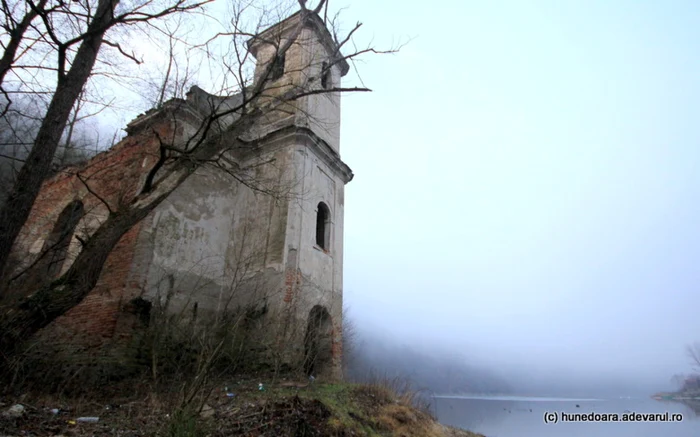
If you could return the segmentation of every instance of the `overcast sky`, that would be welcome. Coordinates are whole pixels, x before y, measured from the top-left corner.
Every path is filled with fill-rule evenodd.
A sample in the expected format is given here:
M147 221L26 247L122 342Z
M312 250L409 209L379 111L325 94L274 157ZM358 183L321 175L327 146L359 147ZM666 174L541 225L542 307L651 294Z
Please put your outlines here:
M514 363L543 375L554 369L578 375L615 374L648 381L667 382L674 373L690 371L685 345L700 340L700 82L700 3L691 1L449 1L437 2L352 0L343 15L346 26L362 20L365 36L384 48L397 41L412 39L397 55L372 57L357 67L373 93L343 97L341 155L356 174L346 189L344 299L361 325L393 333L416 345L443 345L458 349L477 360L508 368Z

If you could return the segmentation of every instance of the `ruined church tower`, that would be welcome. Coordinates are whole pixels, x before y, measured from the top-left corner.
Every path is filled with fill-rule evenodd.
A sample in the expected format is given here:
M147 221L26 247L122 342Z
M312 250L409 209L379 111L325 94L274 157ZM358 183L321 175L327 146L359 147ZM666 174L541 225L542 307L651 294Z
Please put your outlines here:
M252 314L255 348L288 366L319 377L341 377L342 333L344 187L354 175L340 157L340 92L335 92L349 68L321 18L314 14L301 30L299 12L269 28L250 40L247 47L256 61L254 85L269 75L262 100L273 101L291 89L318 90L277 108L238 141L250 149L239 155L237 179L212 166L201 166L136 227L126 234L111 254L95 289L78 305L43 330L54 344L81 345L80 349L103 357L131 341L144 320L137 307L162 308L186 322L214 318L224 312ZM174 100L137 118L127 126L128 136L111 150L93 159L108 171L93 180L92 191L129 183L140 184L153 157L144 144L153 141L153 127L174 121L173 131L182 137L190 135L213 107L235 106L241 96L219 97L194 86L185 100ZM46 182L35 208L42 213L29 221L17 248L28 262L36 258L50 236L51 223L39 225L38 220L51 221L77 202L85 206L73 224L74 234L60 264L52 267L56 273L69 267L71 254L79 250L79 232L87 232L99 221L100 207L78 180L64 174ZM284 56L276 49L292 39Z

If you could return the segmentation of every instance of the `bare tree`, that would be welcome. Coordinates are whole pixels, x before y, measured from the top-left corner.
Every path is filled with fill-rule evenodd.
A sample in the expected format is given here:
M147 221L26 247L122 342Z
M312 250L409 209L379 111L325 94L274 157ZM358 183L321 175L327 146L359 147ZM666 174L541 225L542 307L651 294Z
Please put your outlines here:
M370 90L364 87L343 87L322 86L324 77L331 68L348 62L365 53L388 53L396 50L379 51L372 48L356 49L351 53L343 55L341 51L360 27L360 22L342 39L336 37L336 49L330 60L312 69L316 74L289 74L296 79L291 83L280 84L274 81L278 62L270 62L252 78L250 55L241 41L248 40L274 47L273 59L281 59L298 40L303 30L309 26L324 25L318 15L327 2L322 0L313 8L307 7L305 1L299 0L298 24L286 35L269 35L261 32L264 22L259 20L255 30L245 30L241 20L242 14L234 15L231 32L218 34L214 39L225 36L233 39L230 55L233 60L225 65L239 92L233 97L212 102L209 113L204 116L193 133L184 138L159 133L158 128L151 129L157 145L155 163L151 165L141 186L116 198L99 193L77 172L91 195L102 203L106 212L105 217L81 244L82 248L70 267L56 279L37 289L20 304L12 307L0 316L0 349L9 355L21 342L80 302L96 284L108 256L122 236L149 214L199 167L212 167L224 172L240 183L256 191L279 198L289 194L284 188L256 178L253 170L240 166L240 156L256 151L256 142L250 140L251 133L265 126L271 118L294 110L303 111L296 103L308 96ZM176 99L161 113L176 113L180 104ZM309 71L309 65L299 65L296 72ZM179 4L168 12L183 9L183 4Z
M673 385L678 389L682 389L685 379L686 381L687 376L683 374L674 374L671 378L670 380Z
M691 365L695 370L700 372L700 342L695 342L694 344L687 346L686 352L691 362Z
M5 200L15 183L18 173L29 155L46 108L45 102L39 95L28 94L16 97L8 111L0 119L0 207L4 204ZM76 104L68 123L68 127L54 157L52 164L54 169L88 159L107 146L106 142L107 138L100 139L99 128L91 119L96 113L83 111L89 102L81 97Z
M21 167L29 154L33 140L38 130L44 105L39 96L25 95L15 99L12 109L7 111L0 119L0 204L4 203L8 193L12 188ZM5 100L1 96L0 100Z
M106 0L70 2L41 0L37 2L27 0L4 6L3 11L9 31L9 41L0 63L0 90L8 96L6 84L7 74L11 71L17 71L16 77L22 78L21 71L32 72L49 70L56 74L55 86L49 91L51 98L30 152L18 175L13 189L0 213L0 278L4 270L13 245L30 212L42 183L50 172L50 167L73 108L91 76L99 53L104 45L110 46L128 58L138 61L133 54L128 53L117 43L105 38L107 32L120 26L146 23L167 16L197 9L210 0L200 1L175 0L160 7L155 0L137 1L119 10L119 0ZM33 51L54 54L56 62L53 67L46 67L43 63L24 65L16 61L28 57ZM12 100L8 97L8 103L2 112L7 111ZM26 32L30 29L37 30L31 36ZM18 9L22 18L15 19Z
M344 306L343 309L342 342L343 346L342 357L342 367L344 372L346 372L358 361L358 350L360 347L360 339L357 324L348 306Z
M17 57L17 52L25 38L25 34L39 14L39 11L45 10L47 0L39 0L38 4L33 5L28 3L26 8L21 8L21 2L4 1L0 7L2 11L3 19L3 28L9 37L9 39L5 45L5 50L0 61L0 91L6 93L2 86L5 82L5 77L12 67ZM6 106L9 106L9 101Z
M168 54L163 63L155 65L155 69L143 75L144 88L141 92L149 107L160 108L168 100L172 98L185 98L186 93L194 83L194 77L199 69L190 61L202 57L197 53L192 53L197 50L189 41L188 36L192 31L182 17L178 17L172 24L166 24L160 35L148 35L155 45Z

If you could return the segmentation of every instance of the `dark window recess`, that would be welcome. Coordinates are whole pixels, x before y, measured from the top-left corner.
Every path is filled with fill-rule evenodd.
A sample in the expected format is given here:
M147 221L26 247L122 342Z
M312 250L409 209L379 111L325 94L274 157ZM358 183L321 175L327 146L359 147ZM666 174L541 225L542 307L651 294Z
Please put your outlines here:
M327 62L323 62L322 64L321 73L321 85L323 89L328 89L330 88L332 83L331 76L331 70L329 67Z
M276 80L280 78L284 74L285 60L285 54L277 55L276 56L273 62L272 68L270 74L270 80Z
M70 243L76 227L83 215L83 203L77 200L72 202L61 212L51 233L45 243L45 250L48 250L47 257L48 261L46 274L51 278L55 278L61 271L68 254Z
M330 210L323 202L319 202L317 210L316 235L316 244L321 248L325 250L329 250L330 224Z

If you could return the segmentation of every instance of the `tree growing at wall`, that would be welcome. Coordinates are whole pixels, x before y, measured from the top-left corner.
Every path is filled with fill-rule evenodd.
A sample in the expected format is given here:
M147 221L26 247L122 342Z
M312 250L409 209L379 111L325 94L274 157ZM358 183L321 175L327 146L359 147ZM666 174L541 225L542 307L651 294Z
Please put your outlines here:
M317 70L318 74L306 76L302 82L276 90L273 80L275 62L270 62L253 82L251 75L249 54L238 41L257 38L264 22L258 21L255 29L246 29L243 23L246 8L237 9L231 24L231 32L216 36L233 38L226 67L239 92L236 103L212 107L194 133L183 141L157 136L160 145L157 159L148 172L142 185L135 192L113 199L101 195L86 183L89 194L100 200L107 212L105 217L93 231L81 242L82 248L70 267L56 279L35 290L22 302L7 309L0 315L0 349L8 356L27 338L80 302L96 284L109 254L125 233L149 214L197 169L206 166L215 168L257 192L276 197L289 196L288 188L257 179L255 173L238 165L235 153L250 151L251 144L240 138L266 122L267 117L276 112L285 110L305 96L317 94L370 91L363 87L321 87L321 80L330 68L342 62L348 62L365 53L387 53L395 50L379 51L372 48L356 49L351 53L341 54L360 27L360 22L344 37L335 36L337 49L330 61ZM299 0L299 24L284 38L263 41L275 47L275 56L282 57L296 41L304 28L316 20L326 4L326 0L321 0L311 9L305 1ZM223 127L219 122L226 117L235 119ZM183 9L188 4L179 2L173 12ZM113 14L113 8L104 13Z
M120 0L85 0L74 2L47 0L4 1L0 6L5 32L3 36L5 50L0 61L0 90L6 101L0 115L5 116L12 108L14 91L21 93L32 92L52 95L42 118L30 152L18 174L12 190L5 204L0 210L0 278L4 271L13 245L30 212L43 182L49 174L52 162L74 107L91 77L99 55L106 45L124 56L140 62L118 42L109 39L122 26L150 24L166 16L196 10L210 1L173 0L164 3L153 0L144 0L120 4ZM39 83L31 79L46 71L54 73L54 79L47 88L43 84L44 74L40 75ZM54 61L53 65L47 64L46 59Z

